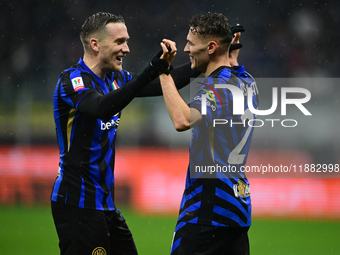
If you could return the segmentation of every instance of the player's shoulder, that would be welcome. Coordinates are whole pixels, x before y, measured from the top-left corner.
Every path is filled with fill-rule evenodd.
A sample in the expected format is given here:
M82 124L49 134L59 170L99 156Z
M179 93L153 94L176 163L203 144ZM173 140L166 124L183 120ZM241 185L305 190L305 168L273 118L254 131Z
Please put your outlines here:
M229 66L221 66L212 73L212 77L214 80L218 80L220 82L222 81L230 83L233 80L237 81L237 75L235 72L234 68Z
M65 91L70 91L70 92L74 91L79 92L86 88L86 87L90 87L92 86L92 82L94 79L93 74L81 65L81 64L78 63L66 69L61 73L61 81Z
M248 72L246 71L244 66L238 65L240 66L233 66L233 73L237 76L242 79L248 79L255 82L255 78Z
M90 75L90 72L89 72L80 65L78 64L76 64L68 68L63 70L61 74L65 79L71 79L77 77L81 77L83 75Z
M238 66L233 66L231 70L232 72L233 73L237 75L237 76L241 76L245 74L246 73L245 68L245 67L241 65L236 65Z

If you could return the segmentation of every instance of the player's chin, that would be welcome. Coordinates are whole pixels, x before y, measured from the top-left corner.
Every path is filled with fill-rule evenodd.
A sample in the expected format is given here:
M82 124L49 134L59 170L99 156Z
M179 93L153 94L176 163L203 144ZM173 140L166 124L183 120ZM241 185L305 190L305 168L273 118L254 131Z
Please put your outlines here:
M197 65L195 65L194 61L191 65L191 69L195 71L200 71Z

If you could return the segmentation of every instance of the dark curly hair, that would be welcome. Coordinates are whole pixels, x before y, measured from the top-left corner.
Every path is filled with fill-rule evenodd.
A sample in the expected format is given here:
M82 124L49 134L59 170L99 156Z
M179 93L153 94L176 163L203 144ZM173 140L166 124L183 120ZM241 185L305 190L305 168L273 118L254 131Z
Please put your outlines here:
M122 16L104 12L99 12L92 15L88 18L86 20L82 26L81 29L80 34L80 38L85 48L88 45L90 37L97 33L99 33L103 31L108 23L121 23L125 24L125 22Z
M222 52L226 52L228 49L231 42L233 38L232 28L231 28L229 20L223 14L219 13L213 13L207 12L209 13L203 13L196 16L192 18L189 22L190 31L194 34L200 34L203 38L212 39L218 39L221 44Z

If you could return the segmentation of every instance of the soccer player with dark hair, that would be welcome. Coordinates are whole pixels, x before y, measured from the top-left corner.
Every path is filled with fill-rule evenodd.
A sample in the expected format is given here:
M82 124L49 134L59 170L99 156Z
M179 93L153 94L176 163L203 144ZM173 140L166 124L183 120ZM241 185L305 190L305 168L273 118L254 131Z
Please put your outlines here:
M171 251L171 255L203 254L207 255L226 254L241 255L249 254L248 230L251 224L251 205L249 183L242 169L246 161L253 132L253 128L247 124L250 119L255 119L255 115L248 109L248 103L251 102L256 110L258 104L257 95L257 89L255 81L235 60L235 56L230 57L229 51L231 43L238 41L239 34L233 38L233 32L228 20L224 15L217 13L203 13L190 20L187 41L184 51L188 53L191 61L191 68L202 72L206 78L199 80L195 79L192 83L198 90L189 105L182 99L176 88L171 75L161 74L160 77L165 103L171 119L177 131L184 131L192 128L192 138L190 146L190 161L187 174L185 189L180 207L178 220L173 239ZM176 54L176 44L169 40L163 40L163 58L170 62ZM244 106L244 114L233 114L234 104L239 99ZM215 120L223 120L224 125L217 125ZM166 49L167 44L171 46L171 53ZM217 88L215 84L220 84L223 88ZM228 89L223 85L229 85Z
M51 204L53 217L59 239L59 246L62 255L121 254L138 254L130 231L124 219L114 204L114 170L116 134L123 108L137 96L154 96L162 93L158 77L159 73L169 73L170 66L168 62L159 58L161 51L139 75L132 74L122 68L123 59L130 51L127 43L129 36L123 17L113 14L100 12L89 17L83 25L80 34L80 38L84 48L84 54L77 64L65 70L60 74L53 97L54 117L60 154L58 176L55 181L51 197ZM191 75L199 75L192 72L189 63L176 68L172 72L179 88L189 84Z

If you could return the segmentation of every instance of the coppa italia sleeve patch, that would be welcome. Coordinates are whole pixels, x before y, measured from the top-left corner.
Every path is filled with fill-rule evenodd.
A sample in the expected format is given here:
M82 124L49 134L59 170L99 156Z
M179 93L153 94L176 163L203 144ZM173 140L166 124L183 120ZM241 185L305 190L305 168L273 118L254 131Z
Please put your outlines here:
M78 77L74 78L71 80L74 90L77 91L81 89L84 89L85 88L83 80L81 77Z

